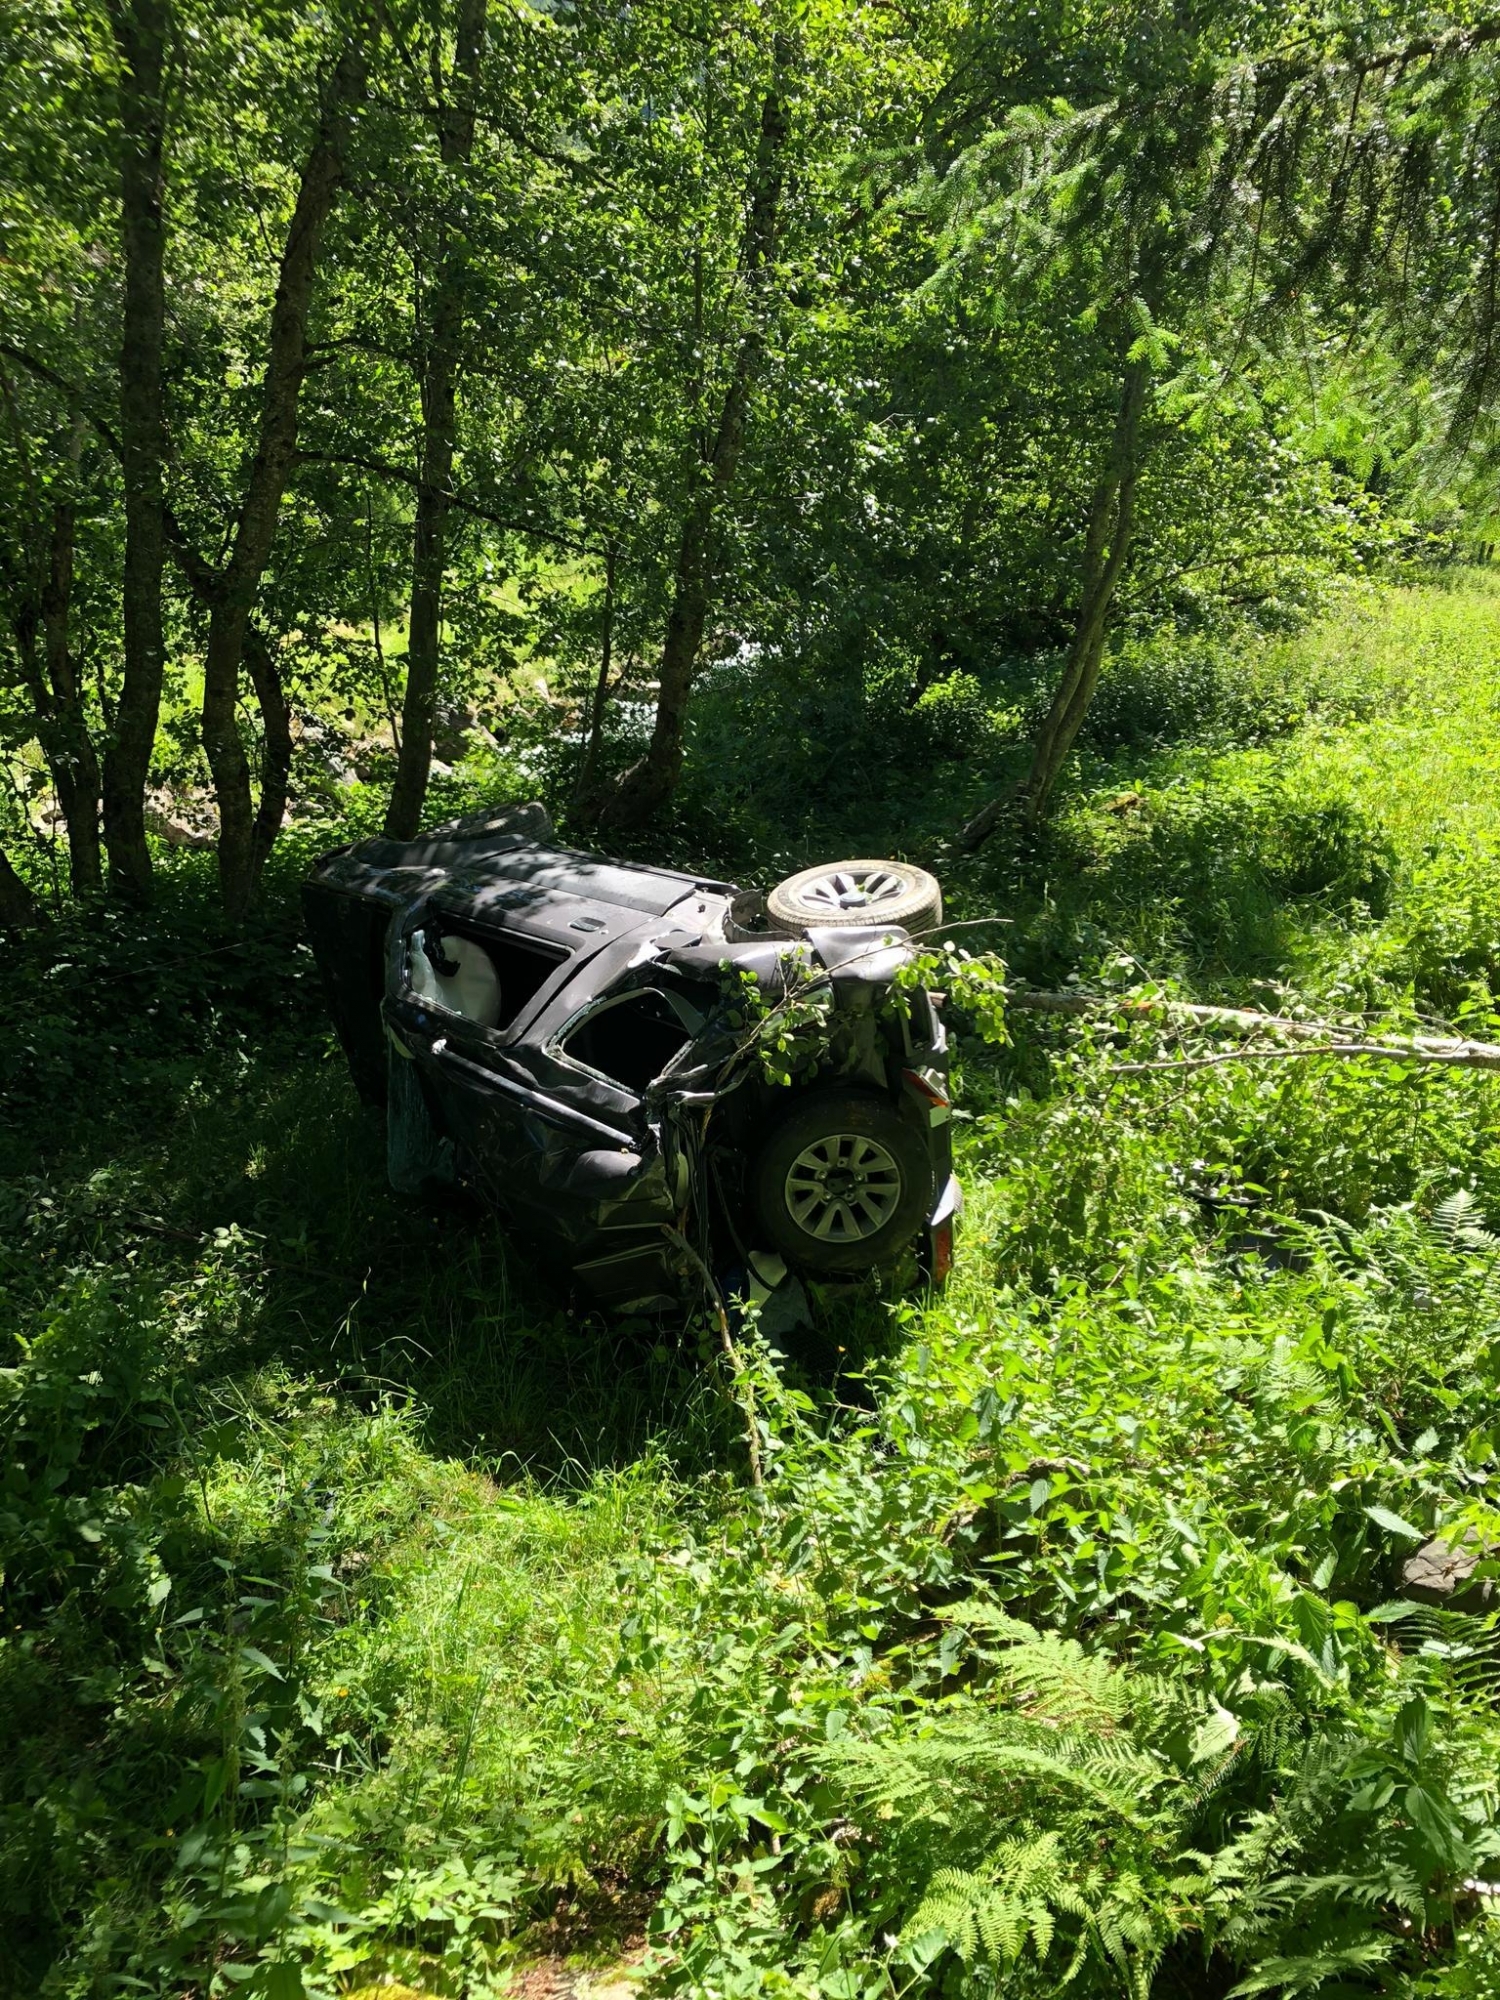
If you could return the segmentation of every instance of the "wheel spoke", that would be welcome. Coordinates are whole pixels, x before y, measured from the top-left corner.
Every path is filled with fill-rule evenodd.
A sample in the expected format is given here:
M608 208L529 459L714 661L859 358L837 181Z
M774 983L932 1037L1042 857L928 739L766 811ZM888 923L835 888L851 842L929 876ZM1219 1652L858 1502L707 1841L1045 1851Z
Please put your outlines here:
M899 1163L884 1146L864 1133L834 1132L810 1142L789 1165L784 1184L785 1209L796 1227L815 1239L829 1243L859 1243L876 1236L898 1211L904 1183Z
M904 875L890 868L877 868L867 872L844 869L832 870L805 883L795 893L795 900L813 912L858 909L900 896L911 886Z

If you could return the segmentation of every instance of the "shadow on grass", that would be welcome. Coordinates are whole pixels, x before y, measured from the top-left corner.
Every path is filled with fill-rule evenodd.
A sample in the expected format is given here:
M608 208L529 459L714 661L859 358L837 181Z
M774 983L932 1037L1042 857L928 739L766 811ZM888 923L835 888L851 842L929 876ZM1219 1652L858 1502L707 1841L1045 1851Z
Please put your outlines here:
M460 1455L502 1477L524 1471L549 1481L631 1461L655 1437L689 1470L718 1454L723 1426L713 1389L704 1394L699 1338L680 1324L614 1321L569 1312L542 1272L514 1250L496 1217L465 1203L438 1209L398 1198L386 1186L381 1116L356 1102L339 1062L315 1057L257 1065L237 1080L212 1064L175 1104L156 1093L138 1121L113 1121L29 1181L32 1308L45 1315L54 1274L90 1265L130 1270L164 1300L212 1299L183 1355L183 1374L198 1387L270 1367L307 1377L363 1400L387 1396L416 1405L425 1443L438 1456Z

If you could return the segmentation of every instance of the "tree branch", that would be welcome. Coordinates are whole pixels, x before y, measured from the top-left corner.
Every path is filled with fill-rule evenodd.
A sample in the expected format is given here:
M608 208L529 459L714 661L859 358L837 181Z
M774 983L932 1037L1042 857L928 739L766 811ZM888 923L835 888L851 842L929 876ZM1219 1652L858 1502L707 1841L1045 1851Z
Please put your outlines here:
M1024 989L1006 992L1006 1003L1011 1009L1085 1018L1113 1012L1139 1018L1161 1015L1168 1019L1223 1026L1282 1036L1310 1046L1288 1050L1240 1050L1216 1057L1172 1059L1160 1062L1116 1066L1119 1073L1206 1066L1226 1061L1297 1054L1378 1057L1384 1060L1433 1062L1500 1073L1500 1046L1456 1036L1398 1035L1379 1043L1349 1040L1349 1026L1323 1022L1305 1022L1251 1010L1196 1004L1162 998L1116 999L1101 995L1069 994Z
M446 488L441 491L448 504L472 516L509 531L531 536L577 553L594 557L603 557L605 550L546 527L504 516L468 495ZM361 470L420 491L424 483L419 474L390 462L358 455L321 452L299 447L298 460Z

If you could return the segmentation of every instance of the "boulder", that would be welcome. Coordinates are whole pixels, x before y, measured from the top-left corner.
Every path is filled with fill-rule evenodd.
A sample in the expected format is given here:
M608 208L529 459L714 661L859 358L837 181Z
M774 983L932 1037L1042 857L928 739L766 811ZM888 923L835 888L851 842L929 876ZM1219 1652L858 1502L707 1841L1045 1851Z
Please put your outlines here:
M1493 1553L1470 1528L1456 1545L1436 1537L1425 1543L1406 1559L1402 1571L1402 1595L1410 1600L1452 1610L1479 1612L1489 1611L1496 1601L1496 1584L1491 1578L1474 1579L1474 1572L1481 1561Z
M194 798L179 802L168 795L148 795L143 811L145 827L172 848L211 849L216 843L216 817L211 806Z
M436 758L450 765L457 763L476 749L498 750L496 739L474 710L451 704L440 704L434 712L433 753Z

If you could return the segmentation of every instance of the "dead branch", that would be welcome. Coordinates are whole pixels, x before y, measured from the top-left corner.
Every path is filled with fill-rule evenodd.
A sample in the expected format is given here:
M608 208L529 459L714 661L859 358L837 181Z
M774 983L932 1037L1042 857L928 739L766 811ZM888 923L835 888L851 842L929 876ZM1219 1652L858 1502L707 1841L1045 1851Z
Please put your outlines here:
M1325 1055L1343 1058L1369 1057L1390 1061L1436 1063L1500 1073L1500 1046L1456 1036L1394 1035L1375 1041L1352 1039L1349 1024L1296 1020L1251 1010L1198 1004L1158 997L1129 998L1010 989L1005 1003L1017 1011L1032 1011L1082 1018L1111 1014L1231 1027L1255 1034L1280 1037L1308 1045L1297 1049L1241 1049L1213 1057L1169 1059L1161 1062L1118 1065L1117 1073L1205 1067L1233 1061L1295 1055Z

